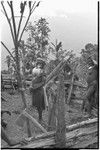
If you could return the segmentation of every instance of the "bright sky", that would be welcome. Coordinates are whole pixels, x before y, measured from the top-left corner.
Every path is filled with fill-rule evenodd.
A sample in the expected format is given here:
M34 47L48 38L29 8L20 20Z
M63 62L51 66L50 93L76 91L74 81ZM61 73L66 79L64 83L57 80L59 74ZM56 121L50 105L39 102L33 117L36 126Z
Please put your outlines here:
M68 17L67 14L70 13L82 13L95 14L96 16L97 12L97 0L41 0L40 6L35 10L34 15L39 16L37 15L44 17L42 16L47 17L54 17L58 16L67 18ZM15 15L19 16L20 15L19 10L19 6L21 1L24 1L22 0L17 0L15 1L13 0L14 4ZM2 13L1 14L1 27L6 21L6 19ZM4 3L5 4L7 11L9 14L10 16L10 10L8 4L5 3L7 0L5 0ZM27 16L27 8L24 16ZM37 2L39 1L37 0L36 0Z
M43 14L47 14L53 16L51 15L56 15L56 12L60 12L58 11L62 12L67 13L65 12L72 13L79 12L79 13L83 12L81 13L86 12L91 12L95 13L95 11L97 7L97 5L96 0L43 0L41 3L41 5L39 11L40 12Z
M40 6L36 10L34 13L34 14L39 15L50 16L54 16L61 15L66 17L67 13L96 13L97 11L96 12L97 8L97 0L41 0ZM15 15L19 15L19 12L18 14L19 10L18 11L19 2L22 0L16 0L18 1L14 1ZM35 1L39 2L37 0ZM3 18L2 18L3 20L5 19ZM9 12L9 7L8 10ZM3 25L3 22L2 23Z
M36 21L35 20L34 18L37 16L41 17L52 18L54 17L54 21L50 22L50 26L52 38L61 40L65 46L65 47L73 49L76 45L76 49L84 48L82 44L87 44L88 40L92 41L96 41L96 37L97 17L97 0L41 0L40 6L36 9L32 16L30 20ZM10 35L8 24L6 19L2 13L1 14L1 30L3 34L2 35L1 39L6 43L9 48L11 48L13 47L11 42L12 42ZM20 3L21 0L15 0L17 1L12 0L14 1L14 5L15 15L19 16L20 15L20 11L19 7ZM10 15L9 7L5 3L6 0L4 2L5 6L7 6L6 8ZM57 22L57 17L60 17L61 23ZM24 16L27 16L28 13L27 8ZM16 18L17 22L19 19L20 18ZM74 14L78 14L80 16L78 16ZM4 51L3 49L3 53L5 53ZM39 1L37 0L36 0L37 2ZM77 28L77 33L76 31Z

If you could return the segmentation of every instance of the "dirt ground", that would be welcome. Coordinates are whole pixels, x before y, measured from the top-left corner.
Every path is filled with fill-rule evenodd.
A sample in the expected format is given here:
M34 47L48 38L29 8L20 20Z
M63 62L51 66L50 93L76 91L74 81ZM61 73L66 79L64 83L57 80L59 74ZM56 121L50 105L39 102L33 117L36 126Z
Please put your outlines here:
M7 92L3 92L7 97L7 102L2 101L1 103L1 107L2 109L6 109L10 111L11 112L11 116L5 113L3 116L4 120L6 120L8 125L7 126L6 131L9 137L14 140L19 141L22 139L27 137L27 134L26 123L23 128L20 128L20 127L16 125L16 120L19 115L19 113L17 113L22 111L23 104L21 99L21 95L17 92L13 95L8 94ZM73 101L69 107L66 103L65 109L66 113L65 116L67 126L68 125L73 124L77 122L80 122L84 120L87 120L88 118L83 116L81 112L81 107L82 101L78 100L74 100L74 103ZM37 120L38 120L38 114L36 109L31 107L31 95L29 93L25 93L26 98L27 102L27 112L31 115ZM34 127L34 125L31 121L30 123L31 125L31 129L32 135L40 133L43 133L36 127ZM47 124L48 120L48 112L46 109L43 113L43 119L46 124ZM2 148L5 147L7 147L7 143L2 140L1 143ZM45 129L47 128L45 127L47 126L43 125ZM35 130L35 134L34 132Z

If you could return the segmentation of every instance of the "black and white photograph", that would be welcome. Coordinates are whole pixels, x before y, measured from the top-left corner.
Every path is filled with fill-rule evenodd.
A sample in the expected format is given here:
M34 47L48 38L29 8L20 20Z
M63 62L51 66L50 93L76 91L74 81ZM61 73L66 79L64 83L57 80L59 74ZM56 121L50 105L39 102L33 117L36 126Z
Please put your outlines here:
M95 0L28 0L0 0L1 10L1 52L0 57L1 63L0 67L1 73L1 149L14 149L18 150L23 149L47 148L84 149L99 149L99 12L100 6L99 1Z

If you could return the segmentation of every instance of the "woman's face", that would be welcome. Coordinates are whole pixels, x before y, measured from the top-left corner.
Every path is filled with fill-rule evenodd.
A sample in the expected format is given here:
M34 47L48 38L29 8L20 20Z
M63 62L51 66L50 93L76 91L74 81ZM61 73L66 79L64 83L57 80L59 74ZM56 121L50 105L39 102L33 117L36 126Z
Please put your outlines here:
M41 68L41 64L39 64L38 63L37 68Z

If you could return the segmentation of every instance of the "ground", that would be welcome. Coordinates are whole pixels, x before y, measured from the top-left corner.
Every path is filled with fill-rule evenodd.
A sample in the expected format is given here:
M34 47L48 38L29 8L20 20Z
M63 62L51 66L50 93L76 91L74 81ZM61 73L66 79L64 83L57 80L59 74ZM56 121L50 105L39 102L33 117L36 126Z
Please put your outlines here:
M7 102L2 101L1 103L1 107L2 109L6 109L10 111L11 112L11 116L7 115L9 114L4 114L3 117L7 122L8 124L6 130L7 133L10 138L17 141L22 141L20 140L27 137L27 134L26 123L23 128L20 128L20 127L16 125L16 120L19 115L19 113L17 113L22 111L23 104L21 99L21 95L17 92L16 91L14 95L10 95L6 90L4 93L7 97ZM66 103L65 109L66 113L65 116L67 126L68 125L73 124L77 122L80 122L84 120L86 120L89 118L84 117L81 112L81 107L82 101L80 100L73 100L75 101L71 103L69 107ZM27 109L28 113L32 115L37 121L38 119L38 115L36 109L31 107L31 96L27 91L25 94L27 102ZM34 127L34 124L31 122L30 121L32 134L33 136L35 130L35 134L42 133L37 127ZM46 109L43 113L43 119L46 124L47 124L48 120L48 113ZM7 143L2 140L1 143L3 148L7 146ZM44 124L41 124L43 125L46 130L47 128L48 127Z

